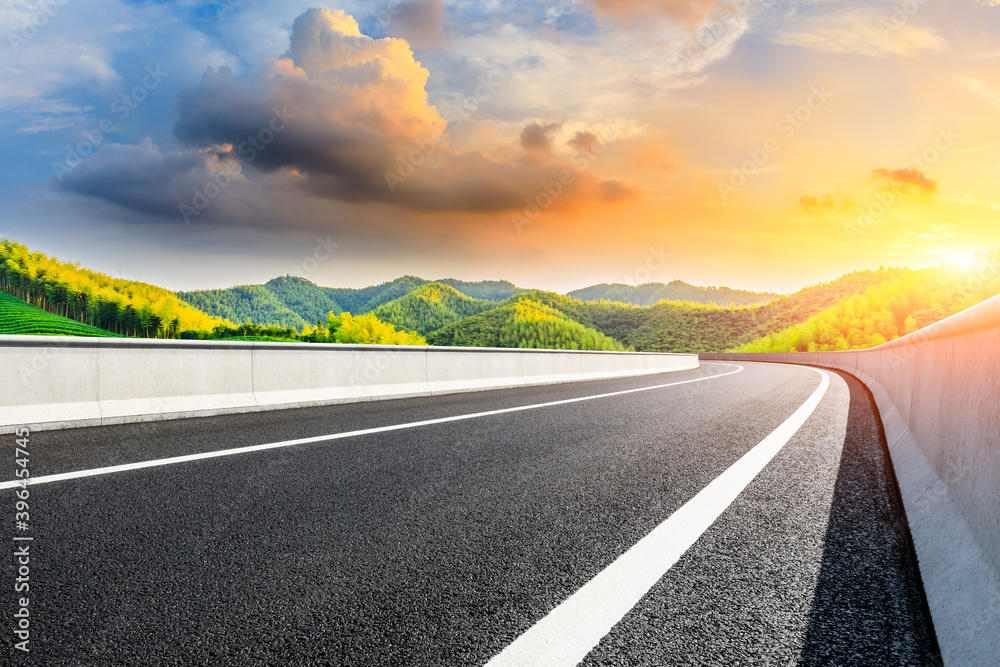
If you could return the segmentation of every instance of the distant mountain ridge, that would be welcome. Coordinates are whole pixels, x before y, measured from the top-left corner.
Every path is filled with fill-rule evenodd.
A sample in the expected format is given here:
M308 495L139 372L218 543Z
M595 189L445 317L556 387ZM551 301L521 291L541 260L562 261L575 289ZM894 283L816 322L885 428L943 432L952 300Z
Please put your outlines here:
M701 288L677 281L667 284L597 285L565 295L539 290L525 290L505 281L426 280L412 275L361 289L323 287L301 277L281 276L262 284L175 293L154 285L112 277L47 255L5 238L0 243L0 334L120 335L147 338L275 340L281 341L439 345L674 352L830 350L861 349L894 340L1000 293L1000 252L974 255L971 261L912 271L902 268L857 271L762 304L736 305L775 296L725 288Z
M506 281L491 280L475 282L447 279L433 281L407 275L388 282L363 288L340 288L320 286L304 278L288 275L275 278L262 285L241 285L228 288L176 292L178 297L201 311L236 322L244 322L249 318L253 323L298 328L325 320L329 312L359 315L370 313L390 302L406 297L419 287L433 283L445 286L468 298L492 302L499 302L525 291Z
M667 283L648 283L636 286L632 286L619 283L610 284L604 283L569 292L568 296L587 302L603 300L641 306L650 306L662 301L679 301L692 303L713 304L724 307L734 304L738 306L763 305L783 296L777 293L755 292L725 287L700 287L678 280Z
M466 282L448 279L432 282L412 275L362 289L320 287L305 279L285 276L261 285L178 294L207 313L234 321L276 322L295 327L313 326L331 311L371 315L402 330L416 332L433 345L504 347L549 347L557 349L628 349L663 352L718 352L746 345L755 349L856 348L893 339L991 295L992 283L965 295L950 292L962 283L959 276L933 270L918 272L895 268L851 272L832 282L808 287L786 296L717 287L704 288L677 281L636 286L596 285L564 295L538 290L528 291L505 281ZM852 314L859 310L873 310L873 316ZM917 296L922 284L927 294Z
M539 291L524 293L505 302L502 308L460 320L426 336L431 345L519 346L522 335L530 348L541 326L510 313L496 313L503 309L512 310L519 300L530 310L557 311L565 320L574 322L587 331L601 334L607 339L637 351L676 352L708 352L723 351L799 323L847 298L864 293L869 289L895 279L905 272L897 268L877 271L861 271L846 275L835 281L806 288L765 305L734 308L668 301L645 307L598 301L586 302L549 292ZM572 331L554 333L551 328L561 326L553 323L537 340L542 344L558 343L571 345L585 337ZM583 349L611 349L604 347L589 347Z
M275 278L262 285L241 285L230 288L176 292L178 297L210 315L238 322L249 320L256 323L298 328L325 319L329 312L359 315L373 312L394 301L405 298L418 288L432 283L453 288L458 294L471 299L498 303L529 291L505 280L467 281L446 278L434 281L406 274L394 280L363 288L322 287L302 277L284 276ZM700 287L676 280L667 284L653 283L636 286L620 284L600 284L569 292L568 296L585 302L602 300L649 307L663 300L706 304L748 306L768 303L782 295L770 293L761 293L724 287ZM395 317L400 327L406 319L397 307ZM432 316L427 312L413 315L417 320ZM439 311L438 315L443 321L451 319ZM423 303L421 310L426 311L429 306ZM417 301L411 300L408 305L416 305Z

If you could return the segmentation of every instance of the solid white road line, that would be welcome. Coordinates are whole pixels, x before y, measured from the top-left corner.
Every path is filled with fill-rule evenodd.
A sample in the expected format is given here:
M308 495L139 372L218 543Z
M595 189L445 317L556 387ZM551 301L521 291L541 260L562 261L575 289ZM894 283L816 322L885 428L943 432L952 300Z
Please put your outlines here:
M736 367L733 371L694 379L582 397L435 419L318 436L208 452L133 463L27 478L27 484L31 485L103 475L132 470L169 465L199 460L313 443L381 433L515 412L536 409L659 389L719 378L743 371L744 367L737 364L721 364ZM0 489L19 488L23 483L22 479L0 483Z
M612 629L664 575L717 519L794 435L819 404L831 382L827 372L809 368L822 376L820 386L788 419L762 441L615 561L524 633L488 663L487 667L541 666L545 667L572 666L582 661Z

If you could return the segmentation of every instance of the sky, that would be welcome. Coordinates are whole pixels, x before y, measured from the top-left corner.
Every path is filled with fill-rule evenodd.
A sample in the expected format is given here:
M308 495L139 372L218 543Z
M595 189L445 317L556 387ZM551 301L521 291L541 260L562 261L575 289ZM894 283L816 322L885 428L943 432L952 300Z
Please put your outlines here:
M280 274L301 275L321 285L359 287L410 274L427 278L496 279L563 292L597 283L687 282L785 293L863 268L932 266L1000 248L1000 0L900 0L857 3L822 0L514 0L397 0L316 6L293 1L15 0L0 7L0 153L0 236L91 269L180 290L263 282Z

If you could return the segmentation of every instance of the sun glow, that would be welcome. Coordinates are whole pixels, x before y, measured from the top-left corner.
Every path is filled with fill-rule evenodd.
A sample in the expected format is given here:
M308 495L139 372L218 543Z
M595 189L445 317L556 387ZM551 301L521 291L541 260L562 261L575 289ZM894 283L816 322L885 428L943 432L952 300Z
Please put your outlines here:
M956 267L964 268L968 268L973 266L975 262L975 257L974 253L968 252L961 252L957 253L953 253L948 259L948 263Z

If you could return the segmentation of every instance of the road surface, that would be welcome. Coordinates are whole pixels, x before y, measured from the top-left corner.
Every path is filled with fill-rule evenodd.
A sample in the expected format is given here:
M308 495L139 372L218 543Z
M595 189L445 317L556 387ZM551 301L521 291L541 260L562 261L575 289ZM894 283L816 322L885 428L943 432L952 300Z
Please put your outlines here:
M936 664L936 645L873 403L858 381L837 372L774 364L705 362L699 370L634 378L205 418L33 433L30 437L30 655L15 650L8 619L7 664L161 664L472 665L555 664L622 665ZM4 601L10 620L15 609L15 561L8 560ZM0 490L14 538L14 488ZM4 435L12 460L15 438Z

